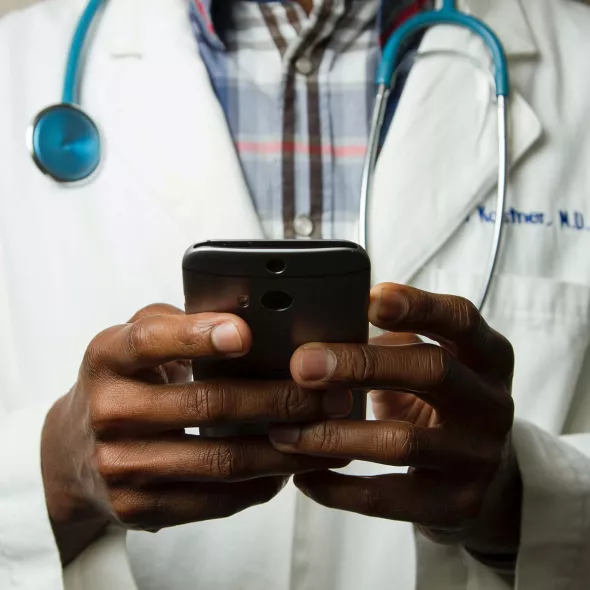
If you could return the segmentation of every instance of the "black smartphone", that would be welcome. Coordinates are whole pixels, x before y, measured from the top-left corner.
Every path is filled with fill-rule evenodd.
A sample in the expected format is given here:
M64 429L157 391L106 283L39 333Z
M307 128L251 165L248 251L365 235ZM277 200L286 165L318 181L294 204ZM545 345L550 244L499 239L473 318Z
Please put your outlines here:
M186 313L229 312L242 317L252 330L253 342L250 352L244 357L232 359L203 359L193 362L194 380L221 378L244 378L260 380L290 378L290 359L296 348L309 342L366 343L368 339L368 313L371 267L369 257L363 248L353 242L325 240L263 240L241 241L224 240L200 243L190 247L183 258L183 277ZM266 425L243 425L201 429L201 434L208 436L224 436L266 433ZM354 402L350 418L357 420L366 418L366 396L364 392L354 392Z

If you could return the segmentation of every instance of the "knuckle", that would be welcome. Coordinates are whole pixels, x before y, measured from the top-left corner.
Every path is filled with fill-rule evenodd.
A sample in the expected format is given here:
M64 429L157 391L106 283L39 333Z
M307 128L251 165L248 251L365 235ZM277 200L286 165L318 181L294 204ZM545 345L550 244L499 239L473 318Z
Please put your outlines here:
M140 507L130 498L130 494L126 493L117 493L112 495L111 503L112 509L117 519L127 527L138 520L140 515Z
M120 445L114 444L101 444L96 446L94 453L94 460L96 469L103 481L108 485L113 485L125 481L130 481L137 478L135 477L140 474L138 468L129 461L129 451Z
M185 316L182 318L177 318L174 324L175 326L173 336L174 340L182 347L196 351L201 355L213 354L215 351L212 344L211 335L216 324L202 321L195 323L196 316Z
M96 340L93 340L86 350L83 359L83 367L87 375L88 375L92 378L96 378L102 371L102 351L97 344Z
M206 453L205 460L207 464L207 470L214 477L223 480L233 480L237 475L238 460L236 457L236 447L229 444L221 443L209 449Z
M228 391L221 383L222 382L204 382L200 384L197 389L189 385L182 390L180 397L180 412L183 417L203 424L222 421L230 417L227 408Z
M354 351L350 351L350 363L343 363L343 366L350 366L352 373L352 380L356 382L370 383L374 381L378 371L378 364L377 357L369 352L369 347L361 346Z
M179 393L178 400L178 411L181 418L190 421L194 420L196 421L208 422L208 416L206 413L207 405L203 406L202 399L203 395L207 395L206 389L200 388L198 391L188 386L182 388Z
M196 404L195 411L200 419L209 422L223 422L233 418L232 414L230 401L232 398L232 393L228 388L228 386L221 381L214 381L203 385L196 397Z
M107 483L111 483L115 481L120 480L121 476L124 472L120 458L120 451L118 451L114 445L103 444L96 446L94 454L94 460L96 469L103 481Z
M152 529L157 522L162 511L162 503L160 497L156 494L140 494L132 490L125 490L112 493L111 504L116 517L126 528L134 530L145 530Z
M414 295L414 301L412 307L412 314L418 322L424 324L429 323L434 311L434 301L437 296L424 291L416 291Z
M119 405L108 392L101 390L92 395L90 401L90 422L92 431L95 437L99 440L123 428L126 422L124 417L120 410Z
M127 337L127 347L130 359L137 359L142 357L147 349L150 340L151 326L151 317L144 317L129 325Z
M386 463L397 465L408 466L412 464L413 460L417 453L417 440L413 428L397 429L391 428L377 435L377 449L383 457Z
M389 501L382 488L375 486L367 486L362 493L362 501L366 509L367 514L370 516L382 516L386 514L388 509Z
M111 331L104 331L94 337L88 346L83 356L82 366L87 375L95 378L104 371L104 363L108 346L108 333Z
M443 313L448 311L448 307L452 302L453 298L443 295L436 295L427 291L418 291L415 295L415 300L412 313L419 322L424 325L429 325L438 321L442 307Z
M485 326L483 319L477 307L470 301L460 297L458 305L460 321L458 322L460 327L467 333L476 333L483 330Z
M436 391L442 388L446 385L454 360L451 354L443 348L432 345L428 345L428 354L425 355L425 365L422 369L425 376L425 381L428 389Z
M341 446L342 438L341 432L335 427L328 422L324 422L313 430L312 445L314 448L318 448L320 453L329 455L338 452Z
M289 420L299 417L305 414L308 406L308 399L304 392L293 382L278 384L274 398L277 402L277 417Z
M449 308L449 316L451 319L452 325L458 334L469 335L485 330L486 325L477 307L472 302L465 298L454 296L447 299L447 304Z

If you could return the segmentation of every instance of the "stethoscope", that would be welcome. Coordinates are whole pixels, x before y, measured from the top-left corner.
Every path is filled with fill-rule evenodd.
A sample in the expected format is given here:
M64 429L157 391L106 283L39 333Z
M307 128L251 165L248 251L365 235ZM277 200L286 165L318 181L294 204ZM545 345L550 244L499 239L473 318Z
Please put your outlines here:
M359 243L366 249L368 240L368 209L374 173L380 146L380 140L389 97L396 84L398 70L404 61L399 59L405 43L418 33L438 25L454 25L468 29L481 38L490 52L493 61L498 123L498 153L499 157L495 224L489 260L482 291L477 306L482 309L488 297L498 259L503 231L508 169L507 126L507 111L509 91L509 80L507 62L501 42L490 28L483 22L458 10L455 0L442 0L442 8L419 14L408 20L393 33L385 45L377 73L377 91L362 179L359 224ZM28 145L33 159L41 171L60 183L76 183L90 178L99 168L102 153L99 129L91 117L80 108L78 97L78 82L81 58L89 30L104 0L89 0L74 32L67 60L62 102L45 108L35 118L27 134ZM470 59L459 51L435 51L410 55L411 59L422 58L431 54L441 55L447 53Z
M38 113L27 132L27 142L32 158L41 171L56 181L64 184L81 182L88 179L98 170L102 155L100 134L97 126L91 117L79 107L79 72L82 55L89 30L104 0L90 0L77 25L71 43L68 55L61 103L49 106Z

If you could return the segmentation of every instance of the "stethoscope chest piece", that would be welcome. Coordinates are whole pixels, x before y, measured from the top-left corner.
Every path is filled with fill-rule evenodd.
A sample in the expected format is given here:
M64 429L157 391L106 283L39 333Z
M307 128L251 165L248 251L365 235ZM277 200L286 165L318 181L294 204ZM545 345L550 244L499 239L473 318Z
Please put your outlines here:
M101 146L99 130L91 118L80 108L72 104L60 103L46 108L37 115L29 130L28 137L28 142L32 157L41 171L61 183L70 183L82 181L91 176L97 169L101 159Z

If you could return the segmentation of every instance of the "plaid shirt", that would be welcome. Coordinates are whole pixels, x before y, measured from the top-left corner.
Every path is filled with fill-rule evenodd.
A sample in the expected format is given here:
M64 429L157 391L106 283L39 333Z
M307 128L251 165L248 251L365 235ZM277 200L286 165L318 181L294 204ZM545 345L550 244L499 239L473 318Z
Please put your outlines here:
M191 19L200 52L208 69L214 90L223 108L251 195L267 238L339 238L354 235L357 229L361 179L375 89L374 78L382 41L401 22L430 3L426 0L316 0L309 17L298 3L262 0L191 0Z

